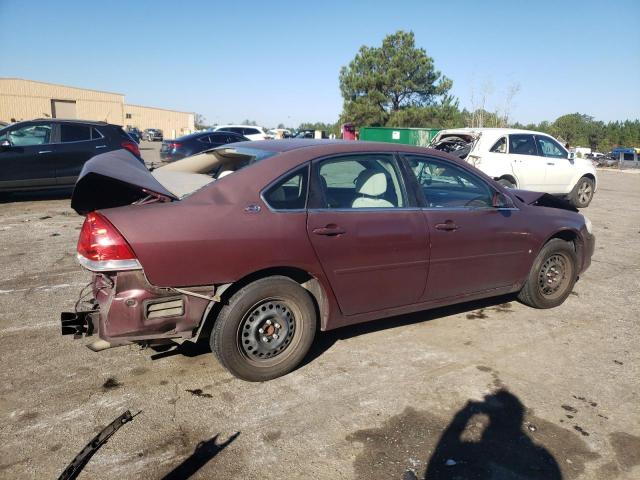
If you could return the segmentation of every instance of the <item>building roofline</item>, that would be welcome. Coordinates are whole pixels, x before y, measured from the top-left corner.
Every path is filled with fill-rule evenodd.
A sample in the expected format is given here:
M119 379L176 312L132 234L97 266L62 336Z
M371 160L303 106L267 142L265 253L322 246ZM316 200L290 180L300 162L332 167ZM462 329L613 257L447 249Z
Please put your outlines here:
M179 113L190 114L195 115L195 112L179 111L177 110L169 109L158 107L143 105L129 103L125 102L124 104L125 110L127 106L128 106L158 110L161 110L170 112Z
M36 83L60 87L76 89L81 90L85 90L99 93L103 93L125 97L125 94L121 93L101 90L87 88L68 85L56 83L39 81L40 80L34 80L17 77L0 77L0 80L16 80Z

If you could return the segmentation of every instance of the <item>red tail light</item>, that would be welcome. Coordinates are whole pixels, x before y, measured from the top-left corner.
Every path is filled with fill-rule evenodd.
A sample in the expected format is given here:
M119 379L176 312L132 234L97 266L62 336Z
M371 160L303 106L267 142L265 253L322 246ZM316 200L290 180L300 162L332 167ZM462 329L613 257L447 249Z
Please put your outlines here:
M141 267L133 251L119 231L103 216L95 212L91 212L86 217L80 233L77 248L79 262L88 269L94 271L139 269Z
M138 146L135 142L131 141L124 141L121 143L121 147L126 149L136 156L140 158L140 151Z
M169 143L168 147L170 148L168 149L176 149L182 146L182 144L181 143L171 142L173 143Z

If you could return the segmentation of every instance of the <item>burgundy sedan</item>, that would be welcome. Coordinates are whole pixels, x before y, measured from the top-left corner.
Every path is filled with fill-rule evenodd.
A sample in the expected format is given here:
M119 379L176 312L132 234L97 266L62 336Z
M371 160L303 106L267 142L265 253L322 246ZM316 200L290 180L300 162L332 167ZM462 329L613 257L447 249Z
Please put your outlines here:
M100 339L89 346L96 351L129 343L149 344L194 341L208 337L216 358L235 376L252 381L264 381L291 372L306 356L318 328L323 330L516 291L521 302L539 309L559 306L570 293L579 275L589 267L595 243L590 222L567 203L547 194L506 189L470 165L444 153L416 147L380 143L301 140L278 140L237 143L187 158L150 172L126 150L105 153L88 161L76 185L71 206L86 217L78 243L78 261L94 275L85 303L62 315L62 333L78 337L97 333Z

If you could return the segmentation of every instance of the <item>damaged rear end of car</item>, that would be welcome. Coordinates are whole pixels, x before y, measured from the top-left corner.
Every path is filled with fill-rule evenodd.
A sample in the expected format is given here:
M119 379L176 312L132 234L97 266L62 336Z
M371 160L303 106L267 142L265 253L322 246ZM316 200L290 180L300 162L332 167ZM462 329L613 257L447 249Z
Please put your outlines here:
M214 286L189 287L189 289L156 287L149 282L136 252L109 216L117 207L145 209L152 204L163 204L175 202L212 181L212 177L196 173L182 172L160 175L161 181L124 150L98 156L87 163L76 184L72 199L72 207L85 217L77 243L77 258L81 266L93 274L91 281L82 291L73 312L61 312L61 333L79 338L97 335L98 339L87 346L95 351L133 343L146 345L178 342L199 337L198 328L213 301ZM178 193L169 180L173 175L178 177L182 191Z

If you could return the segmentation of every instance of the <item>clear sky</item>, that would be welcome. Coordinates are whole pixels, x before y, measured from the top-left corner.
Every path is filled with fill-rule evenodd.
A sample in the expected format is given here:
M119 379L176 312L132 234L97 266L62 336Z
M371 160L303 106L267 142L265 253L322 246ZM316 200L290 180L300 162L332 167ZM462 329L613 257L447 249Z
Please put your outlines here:
M489 91L488 109L502 106L509 85L518 84L521 89L512 102L511 118L525 123L552 120L565 113L584 112L604 121L640 118L640 0L578 1L377 1L188 1L0 0L0 76L30 79L123 93L126 102L202 113L210 123L238 122L248 118L270 127L281 122L293 127L304 121L335 122L343 106L338 84L339 69L352 59L361 45L379 46L384 36L400 29L415 31L417 45L434 58L436 67L454 81L453 92L460 100L461 106L472 107L471 92Z

